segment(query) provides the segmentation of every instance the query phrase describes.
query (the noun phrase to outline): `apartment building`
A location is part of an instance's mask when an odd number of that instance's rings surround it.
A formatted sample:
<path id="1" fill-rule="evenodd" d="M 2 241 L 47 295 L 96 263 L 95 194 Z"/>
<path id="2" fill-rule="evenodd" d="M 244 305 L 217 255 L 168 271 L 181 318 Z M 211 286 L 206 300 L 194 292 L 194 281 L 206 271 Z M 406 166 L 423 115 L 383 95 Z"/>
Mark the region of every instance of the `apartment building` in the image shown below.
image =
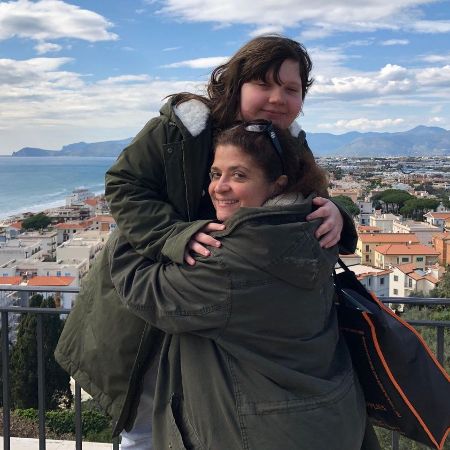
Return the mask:
<path id="1" fill-rule="evenodd" d="M 369 226 L 377 227 L 381 229 L 383 233 L 393 233 L 393 222 L 401 220 L 401 216 L 388 213 L 383 214 L 377 211 L 375 213 L 369 216 Z"/>
<path id="2" fill-rule="evenodd" d="M 442 232 L 444 233 L 435 234 L 432 239 L 432 243 L 434 248 L 440 253 L 439 258 L 439 263 L 443 265 L 443 266 L 450 265 L 450 232 Z"/>
<path id="3" fill-rule="evenodd" d="M 392 232 L 395 233 L 414 233 L 417 237 L 421 244 L 428 245 L 433 245 L 432 236 L 437 233 L 440 233 L 441 229 L 438 227 L 429 223 L 410 220 L 394 220 Z"/>
<path id="4" fill-rule="evenodd" d="M 398 234 L 390 233 L 360 233 L 358 237 L 356 252 L 361 258 L 361 263 L 364 264 L 373 266 L 375 265 L 374 252 L 377 246 L 388 244 L 418 244 L 420 243 L 416 235 L 411 233 Z"/>
<path id="5" fill-rule="evenodd" d="M 423 270 L 427 267 L 437 263 L 439 259 L 439 252 L 432 247 L 421 244 L 386 244 L 375 247 L 374 252 L 375 266 L 384 269 L 401 264 L 410 263 Z"/>
<path id="6" fill-rule="evenodd" d="M 408 297 L 415 293 L 419 293 L 425 295 L 429 295 L 430 291 L 435 288 L 439 280 L 442 276 L 444 272 L 444 268 L 442 266 L 436 265 L 425 269 L 418 267 L 413 263 L 409 263 L 405 264 L 401 264 L 391 270 L 389 285 L 390 285 L 389 294 L 390 297 Z"/>
<path id="7" fill-rule="evenodd" d="M 450 221 L 450 212 L 429 212 L 424 215 L 425 220 L 430 224 L 440 228 L 440 231 L 443 231 L 445 227 L 446 221 Z"/>

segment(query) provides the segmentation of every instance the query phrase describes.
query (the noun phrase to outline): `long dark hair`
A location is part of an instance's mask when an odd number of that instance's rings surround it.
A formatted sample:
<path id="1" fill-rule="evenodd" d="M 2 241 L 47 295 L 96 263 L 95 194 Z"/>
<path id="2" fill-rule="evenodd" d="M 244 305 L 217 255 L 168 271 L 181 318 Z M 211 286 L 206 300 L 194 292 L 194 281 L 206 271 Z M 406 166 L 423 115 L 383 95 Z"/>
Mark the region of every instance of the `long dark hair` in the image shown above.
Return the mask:
<path id="1" fill-rule="evenodd" d="M 277 35 L 269 35 L 255 38 L 251 40 L 242 47 L 232 56 L 230 60 L 214 69 L 207 86 L 207 97 L 184 92 L 170 96 L 175 105 L 191 99 L 200 100 L 210 108 L 213 120 L 217 127 L 223 129 L 232 125 L 236 120 L 239 112 L 240 92 L 243 84 L 252 80 L 266 80 L 269 72 L 273 72 L 274 81 L 279 82 L 279 71 L 282 64 L 287 58 L 299 62 L 299 73 L 302 83 L 302 98 L 304 99 L 309 88 L 314 83 L 310 75 L 312 67 L 312 62 L 304 46 L 298 42 L 288 38 Z"/>
<path id="2" fill-rule="evenodd" d="M 245 130 L 245 124 L 239 124 L 218 133 L 214 142 L 214 148 L 220 145 L 232 145 L 242 150 L 245 154 L 249 155 L 256 165 L 262 169 L 268 182 L 276 181 L 283 173 L 288 176 L 288 182 L 283 192 L 301 192 L 305 197 L 314 192 L 320 196 L 327 197 L 328 177 L 326 171 L 317 165 L 312 154 L 304 149 L 299 150 L 298 140 L 287 130 L 282 130 L 277 127 L 273 127 L 282 148 L 282 163 L 269 137 L 265 132 L 253 132 Z"/>

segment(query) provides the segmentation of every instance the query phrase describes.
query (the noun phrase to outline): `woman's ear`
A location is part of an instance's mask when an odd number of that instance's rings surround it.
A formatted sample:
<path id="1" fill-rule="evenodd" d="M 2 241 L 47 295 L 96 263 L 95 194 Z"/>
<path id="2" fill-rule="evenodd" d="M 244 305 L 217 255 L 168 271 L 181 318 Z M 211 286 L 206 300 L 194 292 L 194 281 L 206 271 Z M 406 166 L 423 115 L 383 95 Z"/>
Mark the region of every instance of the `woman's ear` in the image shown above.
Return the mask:
<path id="1" fill-rule="evenodd" d="M 275 181 L 274 188 L 274 195 L 278 195 L 282 193 L 286 187 L 288 182 L 288 178 L 287 175 L 282 175 Z"/>

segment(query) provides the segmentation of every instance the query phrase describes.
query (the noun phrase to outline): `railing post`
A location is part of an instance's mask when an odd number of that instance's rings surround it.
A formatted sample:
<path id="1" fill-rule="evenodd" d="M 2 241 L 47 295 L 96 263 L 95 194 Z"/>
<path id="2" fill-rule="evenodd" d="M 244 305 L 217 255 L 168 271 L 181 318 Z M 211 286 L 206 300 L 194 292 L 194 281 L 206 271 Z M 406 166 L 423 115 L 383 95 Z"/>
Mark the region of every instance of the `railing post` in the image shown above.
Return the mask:
<path id="1" fill-rule="evenodd" d="M 399 434 L 396 432 L 392 432 L 392 450 L 399 450 Z"/>
<path id="2" fill-rule="evenodd" d="M 82 426 L 81 403 L 81 388 L 79 384 L 75 381 L 75 428 L 76 446 L 76 450 L 82 450 Z"/>
<path id="3" fill-rule="evenodd" d="M 4 450 L 10 450 L 10 391 L 9 368 L 9 336 L 8 311 L 2 311 L 1 314 L 2 338 L 2 370 L 3 392 L 3 446 Z"/>
<path id="4" fill-rule="evenodd" d="M 436 327 L 437 342 L 437 346 L 436 350 L 437 354 L 437 358 L 443 367 L 444 365 L 444 334 L 445 328 L 441 326 Z"/>
<path id="5" fill-rule="evenodd" d="M 42 314 L 37 314 L 37 327 L 36 331 L 37 345 L 38 378 L 38 398 L 39 420 L 39 450 L 46 450 L 45 422 L 45 370 L 43 346 L 43 318 Z"/>

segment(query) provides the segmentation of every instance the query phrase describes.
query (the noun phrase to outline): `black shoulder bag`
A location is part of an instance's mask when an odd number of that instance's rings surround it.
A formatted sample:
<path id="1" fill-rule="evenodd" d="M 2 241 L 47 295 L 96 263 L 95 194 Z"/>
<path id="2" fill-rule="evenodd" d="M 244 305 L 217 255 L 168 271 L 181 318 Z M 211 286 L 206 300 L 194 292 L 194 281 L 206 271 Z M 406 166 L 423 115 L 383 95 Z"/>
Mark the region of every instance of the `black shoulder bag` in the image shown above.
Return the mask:
<path id="1" fill-rule="evenodd" d="M 362 285 L 351 270 L 339 259 L 339 264 L 344 271 L 334 275 L 336 289 L 339 324 L 350 351 L 354 367 L 365 395 L 367 410 L 373 424 L 396 431 L 409 438 L 441 450 L 450 429 L 450 378 L 418 332 L 410 325 L 400 318 Z"/>

